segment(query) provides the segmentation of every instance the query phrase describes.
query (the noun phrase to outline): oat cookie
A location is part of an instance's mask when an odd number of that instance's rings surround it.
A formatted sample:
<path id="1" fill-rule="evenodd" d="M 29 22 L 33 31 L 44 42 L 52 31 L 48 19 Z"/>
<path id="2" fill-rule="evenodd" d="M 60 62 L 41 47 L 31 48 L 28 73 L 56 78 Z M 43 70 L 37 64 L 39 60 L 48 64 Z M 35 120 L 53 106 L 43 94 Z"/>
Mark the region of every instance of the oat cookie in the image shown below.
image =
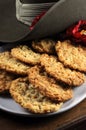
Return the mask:
<path id="1" fill-rule="evenodd" d="M 24 45 L 21 45 L 17 47 L 12 49 L 11 52 L 12 56 L 26 63 L 32 64 L 33 65 L 38 64 L 40 60 L 39 61 L 40 57 L 40 54 L 38 53 L 33 52 L 28 46 Z"/>
<path id="2" fill-rule="evenodd" d="M 3 70 L 0 70 L 0 93 L 3 92 L 7 91 L 8 90 L 9 90 L 11 83 L 15 78 L 15 76 L 14 75 Z"/>
<path id="3" fill-rule="evenodd" d="M 70 67 L 70 68 L 85 72 L 86 72 L 86 47 L 83 47 L 79 45 L 75 46 L 75 45 L 70 42 L 72 41 L 67 40 L 62 42 L 58 41 L 58 42 L 55 47 L 59 60 L 66 66 Z"/>
<path id="4" fill-rule="evenodd" d="M 10 92 L 14 100 L 18 103 L 23 107 L 34 113 L 47 113 L 57 111 L 61 108 L 62 104 L 61 102 L 59 103 L 54 102 L 49 99 L 41 94 L 34 86 L 33 88 L 33 85 L 29 83 L 30 82 L 26 79 L 28 78 L 20 78 L 12 82 L 10 90 Z"/>
<path id="5" fill-rule="evenodd" d="M 7 71 L 12 72 L 16 74 L 20 74 L 25 75 L 27 74 L 27 70 L 31 67 L 19 61 L 11 56 L 10 52 L 7 51 L 5 52 L 0 53 L 0 69 L 3 69 Z"/>
<path id="6" fill-rule="evenodd" d="M 55 41 L 54 41 L 50 39 L 42 39 L 44 40 L 37 41 L 33 41 L 32 44 L 33 49 L 34 49 L 38 52 L 43 53 L 54 54 L 55 52 Z"/>
<path id="7" fill-rule="evenodd" d="M 78 86 L 84 83 L 85 79 L 85 75 L 81 73 L 74 70 L 72 70 L 68 68 L 64 67 L 64 65 L 60 62 L 58 61 L 57 57 L 53 56 L 50 56 L 46 54 L 43 54 L 40 59 L 42 67 L 43 66 L 44 67 L 48 74 L 49 74 L 55 78 L 57 80 L 65 83 L 71 86 Z"/>
<path id="8" fill-rule="evenodd" d="M 56 84 L 56 80 L 50 77 L 43 72 L 39 72 L 42 70 L 37 66 L 30 68 L 28 72 L 28 76 L 29 80 L 33 86 L 39 90 L 43 95 L 48 97 L 52 99 L 52 100 L 61 101 L 63 102 L 64 101 L 71 99 L 73 95 L 73 92 L 71 88 L 63 87 L 63 86 L 58 84 L 57 82 Z"/>

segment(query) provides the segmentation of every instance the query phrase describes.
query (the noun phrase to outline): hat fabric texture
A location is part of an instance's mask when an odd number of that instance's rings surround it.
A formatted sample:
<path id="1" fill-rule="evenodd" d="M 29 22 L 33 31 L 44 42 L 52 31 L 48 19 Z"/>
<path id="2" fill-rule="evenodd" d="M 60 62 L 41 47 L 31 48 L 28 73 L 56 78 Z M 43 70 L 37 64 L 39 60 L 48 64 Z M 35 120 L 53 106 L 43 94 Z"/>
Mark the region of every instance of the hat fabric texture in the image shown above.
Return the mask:
<path id="1" fill-rule="evenodd" d="M 86 17 L 86 0 L 57 0 L 56 4 L 51 7 L 39 21 L 38 21 L 33 30 L 30 30 L 29 26 L 28 26 L 17 20 L 16 15 L 16 5 L 15 0 L 0 0 L 0 41 L 3 42 L 15 42 L 24 40 L 29 40 L 41 38 L 52 35 L 57 34 L 65 29 L 79 20 L 84 19 L 85 21 Z M 19 0 L 23 3 L 35 3 L 36 0 Z M 38 4 L 40 0 L 37 0 Z M 51 0 L 53 1 L 55 0 Z M 45 0 L 44 1 L 45 3 Z"/>

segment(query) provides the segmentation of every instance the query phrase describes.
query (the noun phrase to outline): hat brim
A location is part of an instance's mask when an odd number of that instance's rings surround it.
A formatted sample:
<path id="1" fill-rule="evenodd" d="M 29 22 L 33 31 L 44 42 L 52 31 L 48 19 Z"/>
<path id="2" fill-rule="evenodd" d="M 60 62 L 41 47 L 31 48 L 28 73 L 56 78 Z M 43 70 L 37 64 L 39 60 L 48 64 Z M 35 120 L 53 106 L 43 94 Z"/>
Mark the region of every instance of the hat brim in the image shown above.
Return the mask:
<path id="1" fill-rule="evenodd" d="M 68 27 L 69 26 L 75 22 L 81 19 L 86 19 L 86 0 L 59 0 L 54 6 L 49 9 L 45 15 L 41 18 L 32 31 L 30 31 L 29 26 L 26 25 L 20 22 L 16 19 L 15 0 L 0 0 L 0 41 L 3 42 L 14 42 L 22 40 L 22 39 L 27 40 L 28 38 L 28 40 L 40 38 L 52 35 L 57 33 L 57 34 Z"/>
<path id="2" fill-rule="evenodd" d="M 47 36 L 58 35 L 58 33 L 62 32 L 63 31 L 73 24 L 74 24 L 80 20 L 86 20 L 86 0 L 59 0 L 56 4 L 51 7 L 47 12 L 40 20 L 36 25 L 29 35 L 29 38 L 27 34 L 27 37 L 24 39 L 33 39 L 33 37 L 36 38 L 47 37 Z"/>
<path id="3" fill-rule="evenodd" d="M 3 42 L 14 42 L 19 41 L 29 34 L 31 32 L 29 28 L 30 27 L 18 21 L 16 17 L 16 9 L 15 4 L 16 6 L 16 0 L 0 0 L 0 41 Z M 23 0 L 21 1 L 26 3 L 29 1 L 27 0 Z M 29 0 L 31 4 L 32 3 L 33 3 L 34 0 L 33 1 Z M 36 1 L 39 2 L 39 0 Z"/>
<path id="4" fill-rule="evenodd" d="M 16 15 L 15 11 L 16 13 L 15 6 L 15 0 L 0 0 L 0 41 L 5 42 L 14 42 L 19 40 L 26 36 L 29 32 L 30 31 L 28 26 L 25 25 L 20 22 L 16 19 Z"/>

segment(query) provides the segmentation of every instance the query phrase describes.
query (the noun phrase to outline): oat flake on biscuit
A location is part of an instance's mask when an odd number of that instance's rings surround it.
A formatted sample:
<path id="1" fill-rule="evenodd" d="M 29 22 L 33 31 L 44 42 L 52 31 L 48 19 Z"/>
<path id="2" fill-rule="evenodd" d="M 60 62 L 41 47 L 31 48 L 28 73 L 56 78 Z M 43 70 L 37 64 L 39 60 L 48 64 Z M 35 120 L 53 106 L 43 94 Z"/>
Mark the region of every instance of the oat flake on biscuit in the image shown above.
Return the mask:
<path id="1" fill-rule="evenodd" d="M 33 41 L 32 44 L 33 49 L 37 51 L 38 52 L 42 53 L 55 54 L 55 41 L 51 39 L 44 39 L 37 41 Z"/>
<path id="2" fill-rule="evenodd" d="M 35 87 L 34 88 L 32 84 L 30 84 L 27 78 L 20 78 L 12 82 L 10 90 L 11 95 L 16 102 L 20 104 L 20 105 L 28 110 L 33 113 L 46 113 L 58 111 L 61 107 L 63 103 L 61 102 L 57 103 L 52 101 L 45 96 L 43 96 Z"/>
<path id="3" fill-rule="evenodd" d="M 27 70 L 31 67 L 21 62 L 15 58 L 13 58 L 9 51 L 7 51 L 5 52 L 0 53 L 0 69 L 3 69 L 7 71 L 12 72 L 15 74 L 27 75 Z"/>
<path id="4" fill-rule="evenodd" d="M 26 63 L 28 63 L 32 65 L 38 64 L 40 60 L 40 54 L 38 53 L 36 53 L 29 48 L 29 47 L 25 45 L 21 45 L 17 47 L 12 49 L 11 52 L 12 56 Z"/>
<path id="5" fill-rule="evenodd" d="M 33 86 L 39 90 L 42 94 L 52 99 L 52 100 L 59 101 L 63 101 L 61 102 L 71 99 L 73 96 L 73 92 L 71 88 L 69 86 L 68 88 L 58 84 L 55 79 L 54 79 L 50 77 L 48 77 L 48 75 L 44 72 L 40 72 L 43 71 L 40 67 L 36 66 L 31 68 L 28 70 L 28 76 L 29 80 Z"/>
<path id="6" fill-rule="evenodd" d="M 64 67 L 64 65 L 60 62 L 58 61 L 57 57 L 53 56 L 50 56 L 46 54 L 43 54 L 40 59 L 41 65 L 45 68 L 46 72 L 52 76 L 57 80 L 67 84 L 71 86 L 78 86 L 84 83 L 85 81 L 85 75 L 81 73 L 74 70 L 72 70 L 68 68 Z"/>
<path id="7" fill-rule="evenodd" d="M 0 70 L 0 93 L 4 92 L 8 90 L 9 90 L 11 83 L 15 78 L 15 76 L 14 75 L 3 70 Z"/>
<path id="8" fill-rule="evenodd" d="M 75 46 L 76 45 L 72 44 L 72 42 L 68 40 L 66 40 L 62 42 L 58 41 L 55 47 L 59 60 L 66 66 L 68 66 L 70 68 L 84 72 L 86 72 L 86 47 L 83 47 L 79 45 Z"/>

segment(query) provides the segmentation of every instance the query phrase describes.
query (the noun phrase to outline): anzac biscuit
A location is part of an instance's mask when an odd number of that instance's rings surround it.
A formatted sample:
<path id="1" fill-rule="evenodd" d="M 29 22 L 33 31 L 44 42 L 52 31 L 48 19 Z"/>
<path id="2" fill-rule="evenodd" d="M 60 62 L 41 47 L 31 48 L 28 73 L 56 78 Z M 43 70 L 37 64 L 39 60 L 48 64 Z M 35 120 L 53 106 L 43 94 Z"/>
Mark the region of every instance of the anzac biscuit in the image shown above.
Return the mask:
<path id="1" fill-rule="evenodd" d="M 10 90 L 10 92 L 14 100 L 21 105 L 21 106 L 34 113 L 46 113 L 58 111 L 61 107 L 62 105 L 62 103 L 57 103 L 52 101 L 46 97 L 41 94 L 34 86 L 33 88 L 33 85 L 29 83 L 30 82 L 26 79 L 28 78 L 20 78 L 12 82 Z"/>
<path id="2" fill-rule="evenodd" d="M 71 88 L 63 87 L 64 86 L 57 84 L 59 83 L 56 83 L 55 79 L 48 77 L 44 72 L 40 72 L 41 70 L 42 69 L 38 68 L 38 66 L 37 66 L 30 68 L 28 71 L 28 76 L 29 80 L 33 86 L 39 90 L 41 94 L 42 93 L 45 97 L 46 96 L 52 99 L 52 100 L 61 101 L 63 102 L 64 101 L 71 99 L 73 95 L 72 89 Z"/>
<path id="3" fill-rule="evenodd" d="M 85 79 L 85 75 L 81 73 L 74 70 L 72 70 L 68 68 L 64 67 L 64 65 L 60 62 L 59 62 L 55 56 L 50 56 L 46 54 L 43 54 L 40 59 L 42 67 L 43 66 L 44 67 L 48 74 L 49 74 L 55 78 L 57 80 L 67 84 L 71 86 L 78 86 L 84 83 Z"/>
<path id="4" fill-rule="evenodd" d="M 12 49 L 11 52 L 12 56 L 26 63 L 28 63 L 32 65 L 38 64 L 40 60 L 39 61 L 40 57 L 40 54 L 33 52 L 28 46 L 24 45 L 21 45 L 17 47 Z"/>
<path id="5" fill-rule="evenodd" d="M 9 90 L 11 83 L 15 78 L 15 76 L 14 75 L 7 72 L 3 70 L 0 70 L 0 93 L 5 91 L 8 90 Z"/>
<path id="6" fill-rule="evenodd" d="M 20 74 L 25 75 L 27 74 L 27 71 L 30 67 L 27 65 L 26 65 L 23 63 L 17 60 L 11 56 L 10 52 L 7 51 L 5 52 L 0 53 L 0 68 L 10 72 L 12 72 L 16 74 Z"/>
<path id="7" fill-rule="evenodd" d="M 83 47 L 79 45 L 76 46 L 71 43 L 71 41 L 67 40 L 62 42 L 58 41 L 58 42 L 55 47 L 59 60 L 66 66 L 68 66 L 70 68 L 78 70 L 84 72 L 86 72 L 86 47 Z"/>
<path id="8" fill-rule="evenodd" d="M 33 49 L 37 51 L 38 52 L 43 53 L 54 54 L 55 52 L 55 41 L 54 41 L 50 39 L 45 39 L 43 40 L 37 41 L 33 41 L 32 44 Z"/>

